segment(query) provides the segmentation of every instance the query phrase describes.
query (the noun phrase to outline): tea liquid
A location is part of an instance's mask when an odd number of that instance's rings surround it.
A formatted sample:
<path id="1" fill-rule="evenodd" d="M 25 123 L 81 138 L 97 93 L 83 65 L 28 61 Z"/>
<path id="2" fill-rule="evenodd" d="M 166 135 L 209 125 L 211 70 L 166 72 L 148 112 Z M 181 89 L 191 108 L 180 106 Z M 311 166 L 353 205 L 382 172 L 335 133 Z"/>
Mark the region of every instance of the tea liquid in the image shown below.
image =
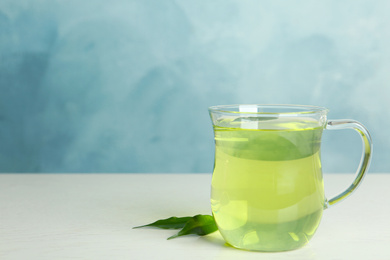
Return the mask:
<path id="1" fill-rule="evenodd" d="M 281 118 L 251 118 L 223 119 L 215 124 L 214 129 L 216 146 L 215 157 L 215 165 L 212 181 L 211 204 L 214 217 L 222 235 L 228 243 L 235 247 L 264 251 L 275 251 L 295 249 L 307 243 L 319 225 L 324 204 L 324 193 L 320 157 L 320 141 L 323 128 L 319 126 L 317 121 L 307 121 L 294 118 L 294 123 L 290 120 Z"/>

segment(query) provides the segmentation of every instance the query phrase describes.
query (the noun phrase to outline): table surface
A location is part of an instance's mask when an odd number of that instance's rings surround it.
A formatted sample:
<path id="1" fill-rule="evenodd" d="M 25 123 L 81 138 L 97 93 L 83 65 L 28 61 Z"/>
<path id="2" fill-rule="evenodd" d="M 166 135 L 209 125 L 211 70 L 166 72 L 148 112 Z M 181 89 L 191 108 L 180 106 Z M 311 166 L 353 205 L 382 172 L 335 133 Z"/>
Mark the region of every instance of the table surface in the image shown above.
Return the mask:
<path id="1" fill-rule="evenodd" d="M 171 259 L 327 259 L 367 259 L 386 260 L 390 259 L 390 207 L 389 202 L 390 190 L 387 186 L 390 181 L 390 174 L 373 174 L 369 173 L 359 188 L 349 198 L 325 211 L 319 228 L 309 244 L 298 250 L 279 253 L 269 253 L 253 252 L 235 249 L 227 246 L 218 232 L 202 237 L 192 235 L 171 240 L 165 240 L 177 231 L 150 228 L 132 229 L 133 227 L 171 216 L 184 216 L 200 214 L 210 214 L 209 198 L 211 174 L 0 174 L 0 259 Z M 330 197 L 342 191 L 352 182 L 354 174 L 326 174 L 324 178 L 326 194 Z"/>

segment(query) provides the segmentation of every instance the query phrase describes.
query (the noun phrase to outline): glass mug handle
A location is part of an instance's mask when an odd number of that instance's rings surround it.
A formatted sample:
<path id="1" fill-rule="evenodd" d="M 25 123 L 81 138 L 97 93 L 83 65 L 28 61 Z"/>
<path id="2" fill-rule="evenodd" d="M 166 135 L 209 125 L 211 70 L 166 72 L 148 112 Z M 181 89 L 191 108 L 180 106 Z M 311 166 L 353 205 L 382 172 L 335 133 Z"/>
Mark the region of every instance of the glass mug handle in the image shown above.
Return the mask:
<path id="1" fill-rule="evenodd" d="M 361 182 L 369 166 L 371 158 L 372 148 L 372 144 L 371 137 L 367 129 L 360 122 L 353 120 L 347 120 L 343 119 L 341 120 L 328 120 L 325 129 L 333 130 L 346 129 L 353 129 L 357 131 L 361 137 L 363 144 L 363 150 L 359 166 L 357 171 L 356 176 L 352 184 L 344 191 L 338 195 L 329 200 L 326 200 L 325 205 L 325 209 L 339 202 L 349 196 L 358 186 Z"/>

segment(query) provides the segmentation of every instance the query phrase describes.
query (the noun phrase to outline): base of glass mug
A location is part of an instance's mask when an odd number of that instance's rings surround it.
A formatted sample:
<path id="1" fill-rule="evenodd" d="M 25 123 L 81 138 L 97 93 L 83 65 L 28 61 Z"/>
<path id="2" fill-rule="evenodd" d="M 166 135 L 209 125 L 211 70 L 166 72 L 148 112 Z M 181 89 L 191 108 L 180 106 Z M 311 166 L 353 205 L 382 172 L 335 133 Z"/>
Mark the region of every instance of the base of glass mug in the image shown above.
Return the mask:
<path id="1" fill-rule="evenodd" d="M 225 230 L 220 232 L 222 236 L 228 245 L 239 249 L 251 251 L 270 252 L 278 252 L 295 250 L 301 248 L 306 245 L 313 236 L 317 228 L 314 228 L 311 233 L 301 232 L 297 233 L 293 232 L 277 232 L 274 230 L 258 230 L 250 232 L 241 233 L 242 230 L 227 231 Z"/>
<path id="2" fill-rule="evenodd" d="M 283 222 L 272 223 L 267 222 L 249 221 L 239 226 L 234 227 L 230 224 L 234 224 L 238 222 L 223 222 L 224 219 L 220 219 L 220 215 L 214 214 L 215 219 L 220 233 L 226 242 L 233 247 L 245 250 L 255 251 L 272 252 L 288 251 L 297 249 L 305 246 L 314 235 L 320 223 L 322 215 L 322 209 L 315 212 L 294 220 Z M 227 229 L 229 223 L 231 226 Z M 233 218 L 227 218 L 230 220 Z"/>
<path id="3" fill-rule="evenodd" d="M 229 246 L 238 249 L 247 251 L 266 252 L 270 252 L 268 253 L 275 252 L 280 252 L 291 251 L 299 249 L 303 247 L 308 244 L 308 241 L 307 241 L 303 243 L 298 243 L 295 245 L 289 247 L 279 246 L 271 246 L 273 247 L 261 245 L 252 247 L 248 247 L 236 246 L 231 244 L 227 242 L 225 243 Z"/>

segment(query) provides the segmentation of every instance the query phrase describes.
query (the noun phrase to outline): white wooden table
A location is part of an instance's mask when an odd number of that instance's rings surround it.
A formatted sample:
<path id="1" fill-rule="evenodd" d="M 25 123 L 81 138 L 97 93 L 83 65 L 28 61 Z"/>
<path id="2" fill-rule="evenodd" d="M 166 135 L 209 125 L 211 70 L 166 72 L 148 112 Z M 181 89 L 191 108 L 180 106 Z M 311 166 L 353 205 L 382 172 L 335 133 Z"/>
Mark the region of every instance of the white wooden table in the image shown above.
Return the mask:
<path id="1" fill-rule="evenodd" d="M 210 214 L 209 197 L 211 174 L 0 174 L 0 259 L 128 259 L 272 259 L 322 259 L 326 260 L 339 259 L 361 259 L 390 260 L 390 174 L 373 174 L 369 173 L 357 191 L 344 201 L 326 210 L 319 228 L 316 234 L 306 247 L 293 251 L 280 253 L 268 253 L 250 252 L 231 248 L 226 245 L 218 232 L 202 237 L 190 236 L 169 240 L 165 239 L 177 231 L 147 228 L 143 229 L 132 229 L 132 227 L 172 216 L 183 216 L 201 214 Z M 328 198 L 348 186 L 353 179 L 353 175 L 345 174 L 330 174 L 324 176 Z"/>

